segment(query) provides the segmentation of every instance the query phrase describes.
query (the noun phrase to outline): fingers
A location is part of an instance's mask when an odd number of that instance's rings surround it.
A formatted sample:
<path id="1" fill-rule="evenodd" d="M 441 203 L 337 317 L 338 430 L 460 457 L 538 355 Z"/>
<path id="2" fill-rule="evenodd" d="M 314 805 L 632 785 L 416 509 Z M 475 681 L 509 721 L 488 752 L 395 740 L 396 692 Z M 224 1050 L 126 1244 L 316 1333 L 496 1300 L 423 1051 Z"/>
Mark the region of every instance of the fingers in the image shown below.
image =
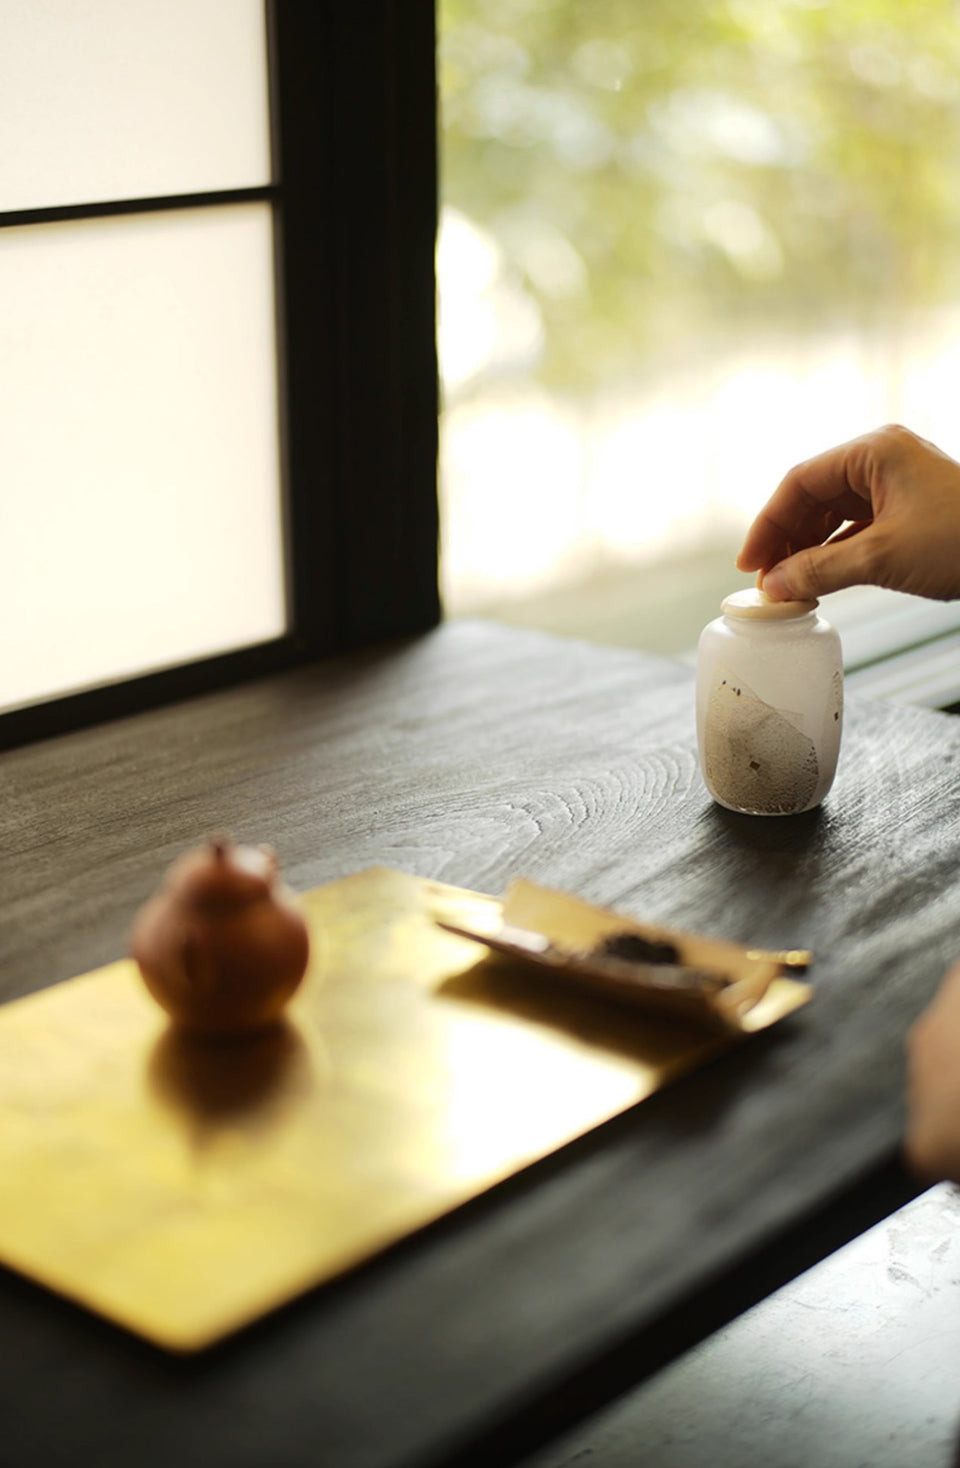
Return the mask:
<path id="1" fill-rule="evenodd" d="M 757 571 L 764 570 L 800 550 L 823 543 L 844 523 L 845 516 L 834 510 L 825 510 L 820 506 L 798 515 L 787 525 L 771 518 L 769 508 L 761 513 L 750 528 L 736 563 L 741 571 Z"/>
<path id="2" fill-rule="evenodd" d="M 788 473 L 748 531 L 736 564 L 743 571 L 764 570 L 797 551 L 822 543 L 846 520 L 862 521 L 871 513 L 870 458 L 867 440 L 858 439 L 828 451 L 798 465 Z"/>
<path id="3" fill-rule="evenodd" d="M 831 536 L 831 543 L 836 544 L 853 536 L 860 533 L 873 523 L 870 519 L 846 523 L 841 530 Z"/>
<path id="4" fill-rule="evenodd" d="M 880 535 L 878 527 L 870 521 L 856 531 L 850 526 L 851 534 L 844 534 L 825 544 L 807 548 L 785 559 L 764 574 L 761 583 L 764 592 L 774 600 L 814 599 L 849 586 L 876 583 L 878 560 L 876 548 Z"/>
<path id="5" fill-rule="evenodd" d="M 928 1125 L 925 1118 L 921 1119 L 914 1117 L 908 1123 L 903 1140 L 903 1161 L 910 1170 L 929 1185 L 945 1179 L 956 1170 L 953 1150 L 947 1150 L 949 1146 L 936 1130 Z"/>
<path id="6" fill-rule="evenodd" d="M 904 1159 L 913 1171 L 928 1181 L 960 1177 L 960 966 L 955 965 L 946 975 L 935 998 L 912 1026 L 907 1039 L 908 1071 L 908 1117 L 904 1140 Z"/>

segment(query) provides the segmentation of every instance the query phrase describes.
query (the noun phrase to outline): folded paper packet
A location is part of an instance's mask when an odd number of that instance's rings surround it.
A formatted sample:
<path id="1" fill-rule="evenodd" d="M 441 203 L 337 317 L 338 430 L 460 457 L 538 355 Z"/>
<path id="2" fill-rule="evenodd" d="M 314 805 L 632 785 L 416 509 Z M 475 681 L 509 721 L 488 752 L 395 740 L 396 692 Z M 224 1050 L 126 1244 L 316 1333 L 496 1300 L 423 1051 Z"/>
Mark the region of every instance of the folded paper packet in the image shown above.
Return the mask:
<path id="1" fill-rule="evenodd" d="M 766 1027 L 783 1012 L 781 990 L 785 980 L 797 988 L 795 976 L 805 971 L 813 959 L 807 950 L 766 951 L 658 925 L 645 924 L 607 908 L 595 906 L 579 898 L 520 879 L 510 886 L 501 903 L 494 902 L 465 922 L 461 916 L 435 914 L 439 926 L 451 932 L 474 939 L 495 952 L 529 965 L 549 979 L 631 1006 L 653 1010 L 723 1031 L 748 1032 Z"/>

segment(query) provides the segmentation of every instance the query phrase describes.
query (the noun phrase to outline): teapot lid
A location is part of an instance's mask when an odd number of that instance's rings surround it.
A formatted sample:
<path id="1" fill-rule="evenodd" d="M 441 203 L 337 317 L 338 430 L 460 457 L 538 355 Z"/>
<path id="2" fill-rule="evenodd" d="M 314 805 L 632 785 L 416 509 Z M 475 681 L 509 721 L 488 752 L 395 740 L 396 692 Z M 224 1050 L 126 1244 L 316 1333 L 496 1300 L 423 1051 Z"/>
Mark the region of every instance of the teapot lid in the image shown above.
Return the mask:
<path id="1" fill-rule="evenodd" d="M 168 873 L 165 886 L 179 897 L 192 903 L 241 904 L 268 896 L 277 871 L 277 859 L 271 848 L 237 845 L 226 837 L 210 841 L 205 847 L 187 852 L 175 862 Z"/>

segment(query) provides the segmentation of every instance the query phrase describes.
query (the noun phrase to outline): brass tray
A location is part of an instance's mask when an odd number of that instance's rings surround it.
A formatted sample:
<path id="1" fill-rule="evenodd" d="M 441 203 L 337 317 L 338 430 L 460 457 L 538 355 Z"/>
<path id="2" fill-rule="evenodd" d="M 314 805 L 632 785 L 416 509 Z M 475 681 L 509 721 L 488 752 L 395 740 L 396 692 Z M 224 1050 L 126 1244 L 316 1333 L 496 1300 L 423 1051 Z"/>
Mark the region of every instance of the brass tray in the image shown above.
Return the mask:
<path id="1" fill-rule="evenodd" d="M 468 927 L 496 924 L 501 906 L 493 899 L 378 867 L 315 890 L 301 898 L 314 939 L 310 971 L 282 1029 L 253 1041 L 216 1044 L 185 1040 L 171 1029 L 143 988 L 133 963 L 126 959 L 0 1008 L 0 1261 L 168 1349 L 186 1353 L 203 1348 L 307 1289 L 329 1280 L 622 1110 L 739 1040 L 560 992 L 436 925 L 437 917 Z M 763 1001 L 763 1023 L 773 1022 L 809 999 L 809 986 L 788 977 L 775 979 Z"/>

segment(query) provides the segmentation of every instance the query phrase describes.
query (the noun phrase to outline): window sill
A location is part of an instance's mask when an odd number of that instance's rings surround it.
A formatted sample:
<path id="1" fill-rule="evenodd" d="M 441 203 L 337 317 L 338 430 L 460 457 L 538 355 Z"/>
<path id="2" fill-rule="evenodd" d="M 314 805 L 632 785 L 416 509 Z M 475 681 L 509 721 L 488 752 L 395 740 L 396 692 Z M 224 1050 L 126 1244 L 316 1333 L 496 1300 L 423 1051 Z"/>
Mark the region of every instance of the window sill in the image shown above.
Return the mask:
<path id="1" fill-rule="evenodd" d="M 838 628 L 843 644 L 847 688 L 859 694 L 903 705 L 943 709 L 960 702 L 960 604 L 938 602 L 869 587 L 857 587 L 825 597 L 822 604 L 826 617 Z"/>

